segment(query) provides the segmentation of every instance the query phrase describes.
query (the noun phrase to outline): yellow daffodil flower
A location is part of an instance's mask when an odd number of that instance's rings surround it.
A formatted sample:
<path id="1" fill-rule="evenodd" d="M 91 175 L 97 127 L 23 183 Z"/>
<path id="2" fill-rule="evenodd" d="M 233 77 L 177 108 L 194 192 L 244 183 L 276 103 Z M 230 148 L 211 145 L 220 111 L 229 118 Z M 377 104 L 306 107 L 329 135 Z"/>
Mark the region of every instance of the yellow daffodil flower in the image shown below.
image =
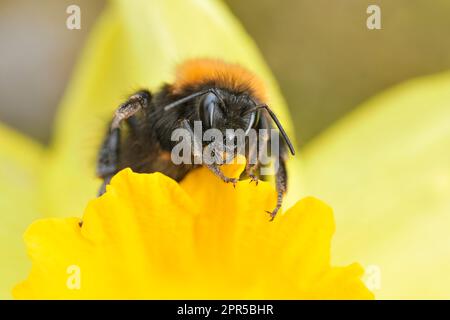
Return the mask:
<path id="1" fill-rule="evenodd" d="M 330 268 L 330 240 L 334 230 L 332 210 L 316 198 L 305 198 L 271 222 L 265 212 L 276 204 L 276 193 L 270 183 L 249 184 L 248 180 L 240 182 L 234 187 L 221 181 L 205 167 L 191 172 L 180 184 L 160 173 L 138 174 L 126 169 L 117 174 L 103 196 L 90 202 L 84 213 L 82 228 L 79 218 L 61 218 L 40 220 L 32 224 L 25 237 L 33 265 L 29 278 L 14 289 L 14 297 L 22 299 L 38 298 L 65 299 L 107 298 L 116 299 L 302 299 L 365 299 L 373 297 L 360 280 L 364 270 L 356 264 L 341 268 Z M 231 177 L 239 177 L 244 165 L 224 166 L 224 173 Z"/>

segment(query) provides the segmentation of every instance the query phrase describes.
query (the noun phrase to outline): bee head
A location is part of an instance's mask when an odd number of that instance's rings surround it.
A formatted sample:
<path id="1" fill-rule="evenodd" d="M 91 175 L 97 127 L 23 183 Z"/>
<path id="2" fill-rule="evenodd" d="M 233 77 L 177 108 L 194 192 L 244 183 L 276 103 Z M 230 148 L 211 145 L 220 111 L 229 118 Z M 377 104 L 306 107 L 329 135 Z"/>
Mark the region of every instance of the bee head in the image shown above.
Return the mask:
<path id="1" fill-rule="evenodd" d="M 265 104 L 258 104 L 249 96 L 245 94 L 235 94 L 215 88 L 211 88 L 203 91 L 199 91 L 176 101 L 164 107 L 166 111 L 183 104 L 188 101 L 197 100 L 198 116 L 202 122 L 203 130 L 213 129 L 217 129 L 222 132 L 224 139 L 224 143 L 228 140 L 235 139 L 234 135 L 230 134 L 228 129 L 241 129 L 247 134 L 252 128 L 256 128 L 259 122 L 259 118 L 260 112 L 265 110 L 275 123 L 280 131 L 292 154 L 295 154 L 292 144 L 278 119 L 271 109 Z"/>
<path id="2" fill-rule="evenodd" d="M 231 131 L 241 129 L 247 134 L 250 130 L 258 125 L 259 117 L 259 110 L 255 110 L 248 112 L 250 110 L 256 105 L 251 98 L 233 94 L 219 90 L 215 90 L 205 94 L 199 99 L 198 108 L 198 114 L 205 130 L 210 129 L 215 129 L 220 130 L 227 139 L 232 139 L 233 137 L 230 133 Z"/>

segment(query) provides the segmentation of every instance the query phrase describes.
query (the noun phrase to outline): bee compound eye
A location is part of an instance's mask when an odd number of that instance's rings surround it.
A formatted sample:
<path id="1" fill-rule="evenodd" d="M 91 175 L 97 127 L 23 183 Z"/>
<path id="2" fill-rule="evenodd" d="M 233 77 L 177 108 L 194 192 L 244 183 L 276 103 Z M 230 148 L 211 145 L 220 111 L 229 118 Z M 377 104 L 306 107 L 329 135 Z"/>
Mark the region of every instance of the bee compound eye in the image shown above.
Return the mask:
<path id="1" fill-rule="evenodd" d="M 250 114 L 246 130 L 245 131 L 246 136 L 250 131 L 251 129 L 256 127 L 258 123 L 259 119 L 259 112 L 257 111 L 255 111 L 251 113 Z"/>
<path id="2" fill-rule="evenodd" d="M 217 111 L 217 107 L 218 99 L 214 93 L 209 93 L 202 99 L 200 107 L 200 117 L 203 124 L 205 126 L 208 128 L 212 128 L 214 124 L 214 120 L 215 114 Z"/>

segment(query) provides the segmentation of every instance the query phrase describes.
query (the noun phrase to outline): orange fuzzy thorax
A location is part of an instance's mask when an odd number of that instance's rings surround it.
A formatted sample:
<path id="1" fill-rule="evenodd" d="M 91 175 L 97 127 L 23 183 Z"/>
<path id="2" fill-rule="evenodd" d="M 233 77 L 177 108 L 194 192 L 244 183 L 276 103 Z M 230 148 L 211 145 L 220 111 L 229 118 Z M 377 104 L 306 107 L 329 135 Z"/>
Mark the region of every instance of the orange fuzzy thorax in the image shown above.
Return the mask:
<path id="1" fill-rule="evenodd" d="M 254 95 L 260 102 L 265 102 L 267 98 L 265 85 L 262 80 L 257 77 L 252 73 L 238 64 L 234 64 L 226 63 L 220 60 L 208 59 L 194 59 L 183 62 L 176 70 L 176 78 L 173 87 L 174 92 L 182 92 L 185 87 L 196 85 L 200 85 L 213 82 L 216 86 L 229 89 L 233 91 L 237 91 L 248 90 L 250 94 Z"/>

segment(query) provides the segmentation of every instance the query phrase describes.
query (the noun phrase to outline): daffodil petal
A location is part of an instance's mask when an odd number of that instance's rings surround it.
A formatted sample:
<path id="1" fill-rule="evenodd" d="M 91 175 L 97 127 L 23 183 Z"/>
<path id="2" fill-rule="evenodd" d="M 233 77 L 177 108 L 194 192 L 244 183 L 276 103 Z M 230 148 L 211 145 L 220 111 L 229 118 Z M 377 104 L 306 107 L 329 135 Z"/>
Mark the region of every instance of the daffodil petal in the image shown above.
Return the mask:
<path id="1" fill-rule="evenodd" d="M 339 264 L 352 258 L 378 270 L 372 277 L 377 298 L 410 298 L 414 299 L 431 298 L 450 298 L 450 279 L 448 272 L 450 265 L 450 156 L 450 73 L 446 73 L 408 81 L 370 100 L 310 144 L 305 151 L 305 173 L 309 192 L 329 202 L 335 208 L 338 232 L 333 249 L 334 261 Z"/>
<path id="2" fill-rule="evenodd" d="M 14 291 L 14 296 L 20 298 L 64 299 L 69 298 L 141 298 L 164 297 L 170 294 L 171 285 L 166 282 L 164 286 L 159 284 L 160 278 L 169 281 L 166 274 L 170 274 L 170 281 L 182 281 L 184 275 L 181 268 L 193 269 L 189 262 L 193 260 L 192 253 L 192 218 L 196 213 L 195 208 L 185 193 L 177 186 L 176 182 L 158 173 L 147 175 L 134 174 L 129 170 L 124 170 L 115 176 L 107 192 L 101 197 L 90 202 L 84 214 L 82 229 L 79 224 L 80 219 L 74 218 L 41 220 L 33 224 L 27 232 L 25 238 L 28 244 L 29 254 L 34 262 L 29 280 L 17 286 Z M 80 272 L 80 289 L 73 289 L 66 284 L 70 279 L 67 269 L 74 265 Z M 148 287 L 157 288 L 157 291 L 148 291 Z"/>
<path id="3" fill-rule="evenodd" d="M 52 144 L 52 155 L 49 161 L 51 165 L 42 186 L 43 192 L 42 196 L 47 206 L 46 212 L 50 216 L 77 214 L 82 211 L 84 203 L 94 195 L 100 183 L 95 177 L 95 166 L 96 152 L 113 112 L 125 98 L 139 88 L 145 87 L 155 90 L 165 82 L 173 79 L 174 66 L 189 57 L 206 57 L 221 58 L 231 62 L 238 62 L 249 68 L 267 82 L 271 105 L 287 130 L 293 138 L 293 130 L 285 103 L 273 78 L 252 40 L 246 35 L 243 29 L 220 1 L 176 0 L 140 0 L 132 1 L 116 0 L 110 2 L 92 33 L 80 58 L 79 64 L 62 102 L 56 122 L 55 138 Z M 290 175 L 298 177 L 298 161 L 289 163 Z M 301 179 L 291 179 L 290 191 L 298 190 Z M 71 191 L 60 194 L 61 189 Z M 52 195 L 59 193 L 57 199 Z"/>
<path id="4" fill-rule="evenodd" d="M 38 144 L 0 124 L 0 244 L 0 300 L 11 298 L 11 289 L 14 284 L 25 275 L 29 265 L 24 249 L 22 235 L 28 225 L 34 220 L 40 217 L 39 202 L 37 194 L 38 174 L 41 167 L 42 149 Z"/>
<path id="5" fill-rule="evenodd" d="M 329 264 L 330 242 L 334 227 L 331 209 L 317 199 L 309 198 L 300 201 L 283 215 L 270 222 L 262 209 L 275 202 L 275 192 L 269 183 L 261 182 L 257 187 L 241 181 L 235 189 L 219 180 L 205 167 L 192 171 L 181 185 L 160 173 L 137 174 L 128 169 L 119 172 L 112 180 L 104 195 L 90 202 L 84 214 L 82 228 L 77 218 L 49 219 L 36 222 L 28 230 L 25 237 L 33 264 L 29 278 L 14 288 L 14 296 L 21 299 L 40 298 L 156 298 L 187 299 L 202 298 L 254 299 L 347 298 L 364 299 L 373 297 L 360 280 L 362 269 L 355 265 L 343 268 L 331 268 Z M 224 173 L 241 172 L 242 166 L 224 166 Z"/>

